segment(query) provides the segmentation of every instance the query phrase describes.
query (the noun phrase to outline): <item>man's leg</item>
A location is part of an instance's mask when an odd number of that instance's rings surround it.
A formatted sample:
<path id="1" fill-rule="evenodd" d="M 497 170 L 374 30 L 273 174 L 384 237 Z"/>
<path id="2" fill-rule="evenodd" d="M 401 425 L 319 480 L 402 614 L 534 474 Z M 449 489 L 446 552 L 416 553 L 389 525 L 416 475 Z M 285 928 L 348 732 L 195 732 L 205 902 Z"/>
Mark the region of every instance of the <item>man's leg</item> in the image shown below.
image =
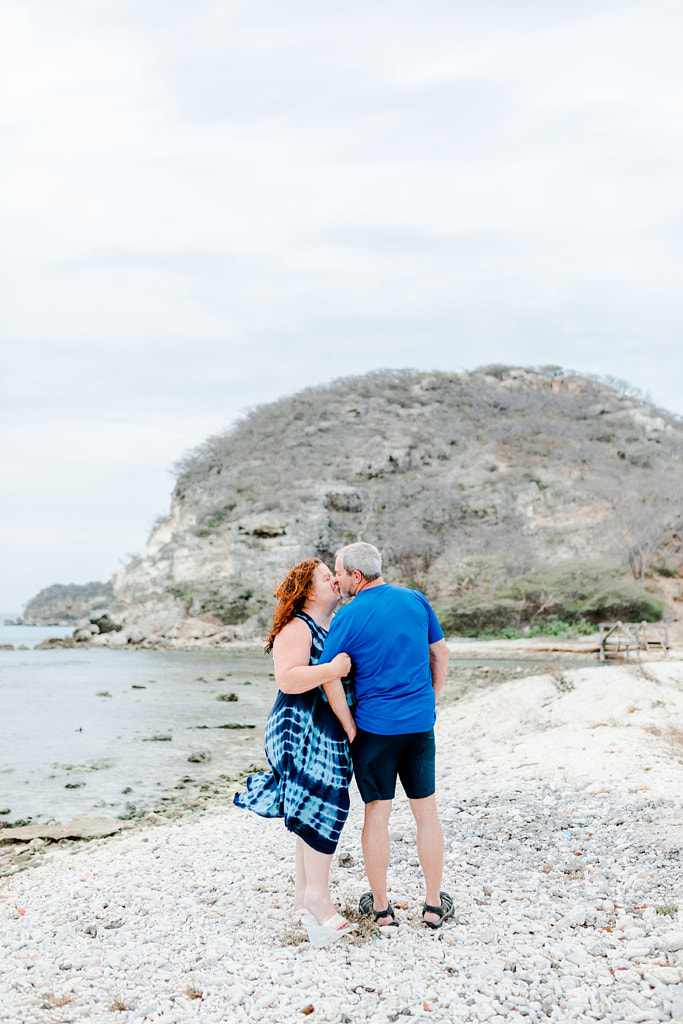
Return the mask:
<path id="1" fill-rule="evenodd" d="M 426 904 L 439 907 L 441 903 L 440 893 L 443 871 L 444 847 L 443 834 L 437 811 L 435 794 L 422 799 L 410 799 L 410 806 L 417 825 L 417 847 L 418 857 L 424 874 L 426 887 Z M 439 921 L 439 914 L 426 914 L 425 919 L 435 923 Z"/>
<path id="2" fill-rule="evenodd" d="M 392 806 L 392 800 L 376 800 L 365 805 L 365 816 L 362 834 L 362 846 L 366 873 L 373 896 L 373 904 L 375 912 L 386 910 L 388 906 L 387 875 L 390 857 L 390 844 L 388 830 L 388 824 Z M 391 924 L 391 918 L 380 919 L 379 924 Z"/>

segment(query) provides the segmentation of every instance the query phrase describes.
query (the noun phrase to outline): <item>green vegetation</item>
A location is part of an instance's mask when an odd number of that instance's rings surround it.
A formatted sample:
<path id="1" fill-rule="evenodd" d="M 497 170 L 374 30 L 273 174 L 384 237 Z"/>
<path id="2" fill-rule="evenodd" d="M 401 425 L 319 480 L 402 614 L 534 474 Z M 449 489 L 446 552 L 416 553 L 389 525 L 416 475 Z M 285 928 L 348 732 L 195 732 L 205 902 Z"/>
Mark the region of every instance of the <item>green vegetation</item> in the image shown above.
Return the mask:
<path id="1" fill-rule="evenodd" d="M 488 638 L 497 637 L 509 638 L 551 636 L 568 639 L 593 632 L 600 621 L 619 619 L 626 621 L 658 621 L 663 615 L 663 602 L 652 584 L 645 585 L 632 579 L 621 568 L 602 563 L 569 562 L 517 576 L 508 574 L 501 558 L 481 557 L 465 560 L 456 576 L 458 592 L 453 597 L 436 600 L 435 607 L 446 633 Z"/>
<path id="2" fill-rule="evenodd" d="M 199 537 L 205 537 L 209 536 L 213 533 L 223 524 L 231 520 L 231 514 L 236 507 L 235 503 L 228 503 L 223 505 L 215 507 L 204 513 L 199 520 L 194 530 L 195 535 Z"/>

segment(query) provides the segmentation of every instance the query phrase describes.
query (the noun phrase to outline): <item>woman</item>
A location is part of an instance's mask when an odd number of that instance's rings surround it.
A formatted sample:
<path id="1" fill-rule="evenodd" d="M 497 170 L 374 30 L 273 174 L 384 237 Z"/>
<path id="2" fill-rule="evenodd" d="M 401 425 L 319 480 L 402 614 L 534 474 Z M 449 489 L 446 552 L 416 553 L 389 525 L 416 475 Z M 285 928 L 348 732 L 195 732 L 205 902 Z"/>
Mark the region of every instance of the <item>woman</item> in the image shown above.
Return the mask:
<path id="1" fill-rule="evenodd" d="M 287 828 L 297 836 L 295 857 L 296 871 L 294 903 L 309 931 L 311 941 L 323 945 L 349 930 L 349 923 L 336 910 L 329 893 L 329 875 L 332 857 L 349 810 L 348 787 L 353 773 L 348 743 L 355 737 L 355 726 L 341 678 L 349 673 L 351 663 L 347 654 L 338 654 L 330 664 L 317 665 L 331 618 L 341 599 L 334 576 L 318 557 L 294 565 L 275 594 L 278 600 L 265 652 L 273 652 L 275 678 L 279 691 L 265 728 L 265 750 L 272 771 L 249 777 L 247 792 L 235 794 L 234 803 L 266 817 L 283 817 Z"/>

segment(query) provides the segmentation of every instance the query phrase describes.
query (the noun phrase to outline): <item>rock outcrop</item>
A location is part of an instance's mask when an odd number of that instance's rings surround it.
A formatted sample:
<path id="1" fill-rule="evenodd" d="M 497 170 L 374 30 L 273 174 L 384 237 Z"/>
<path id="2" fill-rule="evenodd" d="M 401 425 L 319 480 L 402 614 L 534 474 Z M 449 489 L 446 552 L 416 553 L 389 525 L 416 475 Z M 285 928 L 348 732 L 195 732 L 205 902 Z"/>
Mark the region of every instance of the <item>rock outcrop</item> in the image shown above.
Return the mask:
<path id="1" fill-rule="evenodd" d="M 0 833 L 0 843 L 28 842 L 41 838 L 53 840 L 68 839 L 87 839 L 100 838 L 111 835 L 121 830 L 124 826 L 120 820 L 91 815 L 81 815 L 65 823 L 39 824 L 32 824 L 4 830 Z"/>
<path id="2" fill-rule="evenodd" d="M 114 594 L 126 609 L 123 633 L 95 639 L 105 644 L 148 643 L 161 637 L 178 646 L 262 636 L 269 620 L 273 586 L 296 560 L 315 554 L 330 562 L 338 546 L 362 538 L 378 545 L 384 554 L 387 580 L 423 588 L 448 620 L 449 608 L 471 608 L 494 601 L 500 612 L 491 625 L 552 613 L 560 598 L 552 590 L 578 588 L 573 616 L 599 617 L 633 598 L 628 617 L 639 617 L 644 589 L 629 585 L 623 571 L 630 557 L 651 560 L 661 549 L 675 568 L 681 563 L 676 535 L 683 439 L 681 421 L 604 383 L 551 368 L 542 372 L 495 366 L 472 373 L 380 372 L 311 389 L 255 410 L 228 432 L 209 439 L 181 463 L 168 515 L 152 533 L 144 553 L 114 575 Z M 583 593 L 591 587 L 605 591 L 600 609 Z"/>
<path id="3" fill-rule="evenodd" d="M 496 366 L 469 373 L 382 371 L 311 389 L 256 409 L 223 434 L 210 438 L 180 464 L 168 514 L 150 536 L 145 551 L 114 575 L 112 588 L 119 607 L 103 602 L 113 621 L 124 629 L 105 633 L 94 626 L 91 602 L 79 639 L 110 647 L 130 644 L 208 645 L 262 636 L 268 625 L 274 585 L 295 561 L 316 554 L 330 563 L 340 545 L 362 538 L 383 550 L 387 580 L 421 588 L 435 604 L 449 633 L 467 633 L 556 619 L 592 622 L 614 615 L 629 621 L 661 615 L 661 593 L 649 577 L 654 567 L 666 574 L 672 596 L 680 595 L 683 428 L 680 420 L 634 397 L 627 388 L 552 368 L 533 370 Z"/>

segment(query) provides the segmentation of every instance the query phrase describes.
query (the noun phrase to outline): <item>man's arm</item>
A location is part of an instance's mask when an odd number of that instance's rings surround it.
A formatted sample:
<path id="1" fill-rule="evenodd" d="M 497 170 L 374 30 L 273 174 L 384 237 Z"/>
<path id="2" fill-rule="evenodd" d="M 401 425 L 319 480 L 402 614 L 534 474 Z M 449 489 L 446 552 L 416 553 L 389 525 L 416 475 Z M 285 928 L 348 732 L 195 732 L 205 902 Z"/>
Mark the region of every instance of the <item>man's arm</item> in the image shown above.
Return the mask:
<path id="1" fill-rule="evenodd" d="M 432 682 L 435 693 L 435 697 L 437 700 L 446 680 L 447 669 L 450 653 L 446 640 L 443 638 L 429 645 L 429 659 Z"/>

